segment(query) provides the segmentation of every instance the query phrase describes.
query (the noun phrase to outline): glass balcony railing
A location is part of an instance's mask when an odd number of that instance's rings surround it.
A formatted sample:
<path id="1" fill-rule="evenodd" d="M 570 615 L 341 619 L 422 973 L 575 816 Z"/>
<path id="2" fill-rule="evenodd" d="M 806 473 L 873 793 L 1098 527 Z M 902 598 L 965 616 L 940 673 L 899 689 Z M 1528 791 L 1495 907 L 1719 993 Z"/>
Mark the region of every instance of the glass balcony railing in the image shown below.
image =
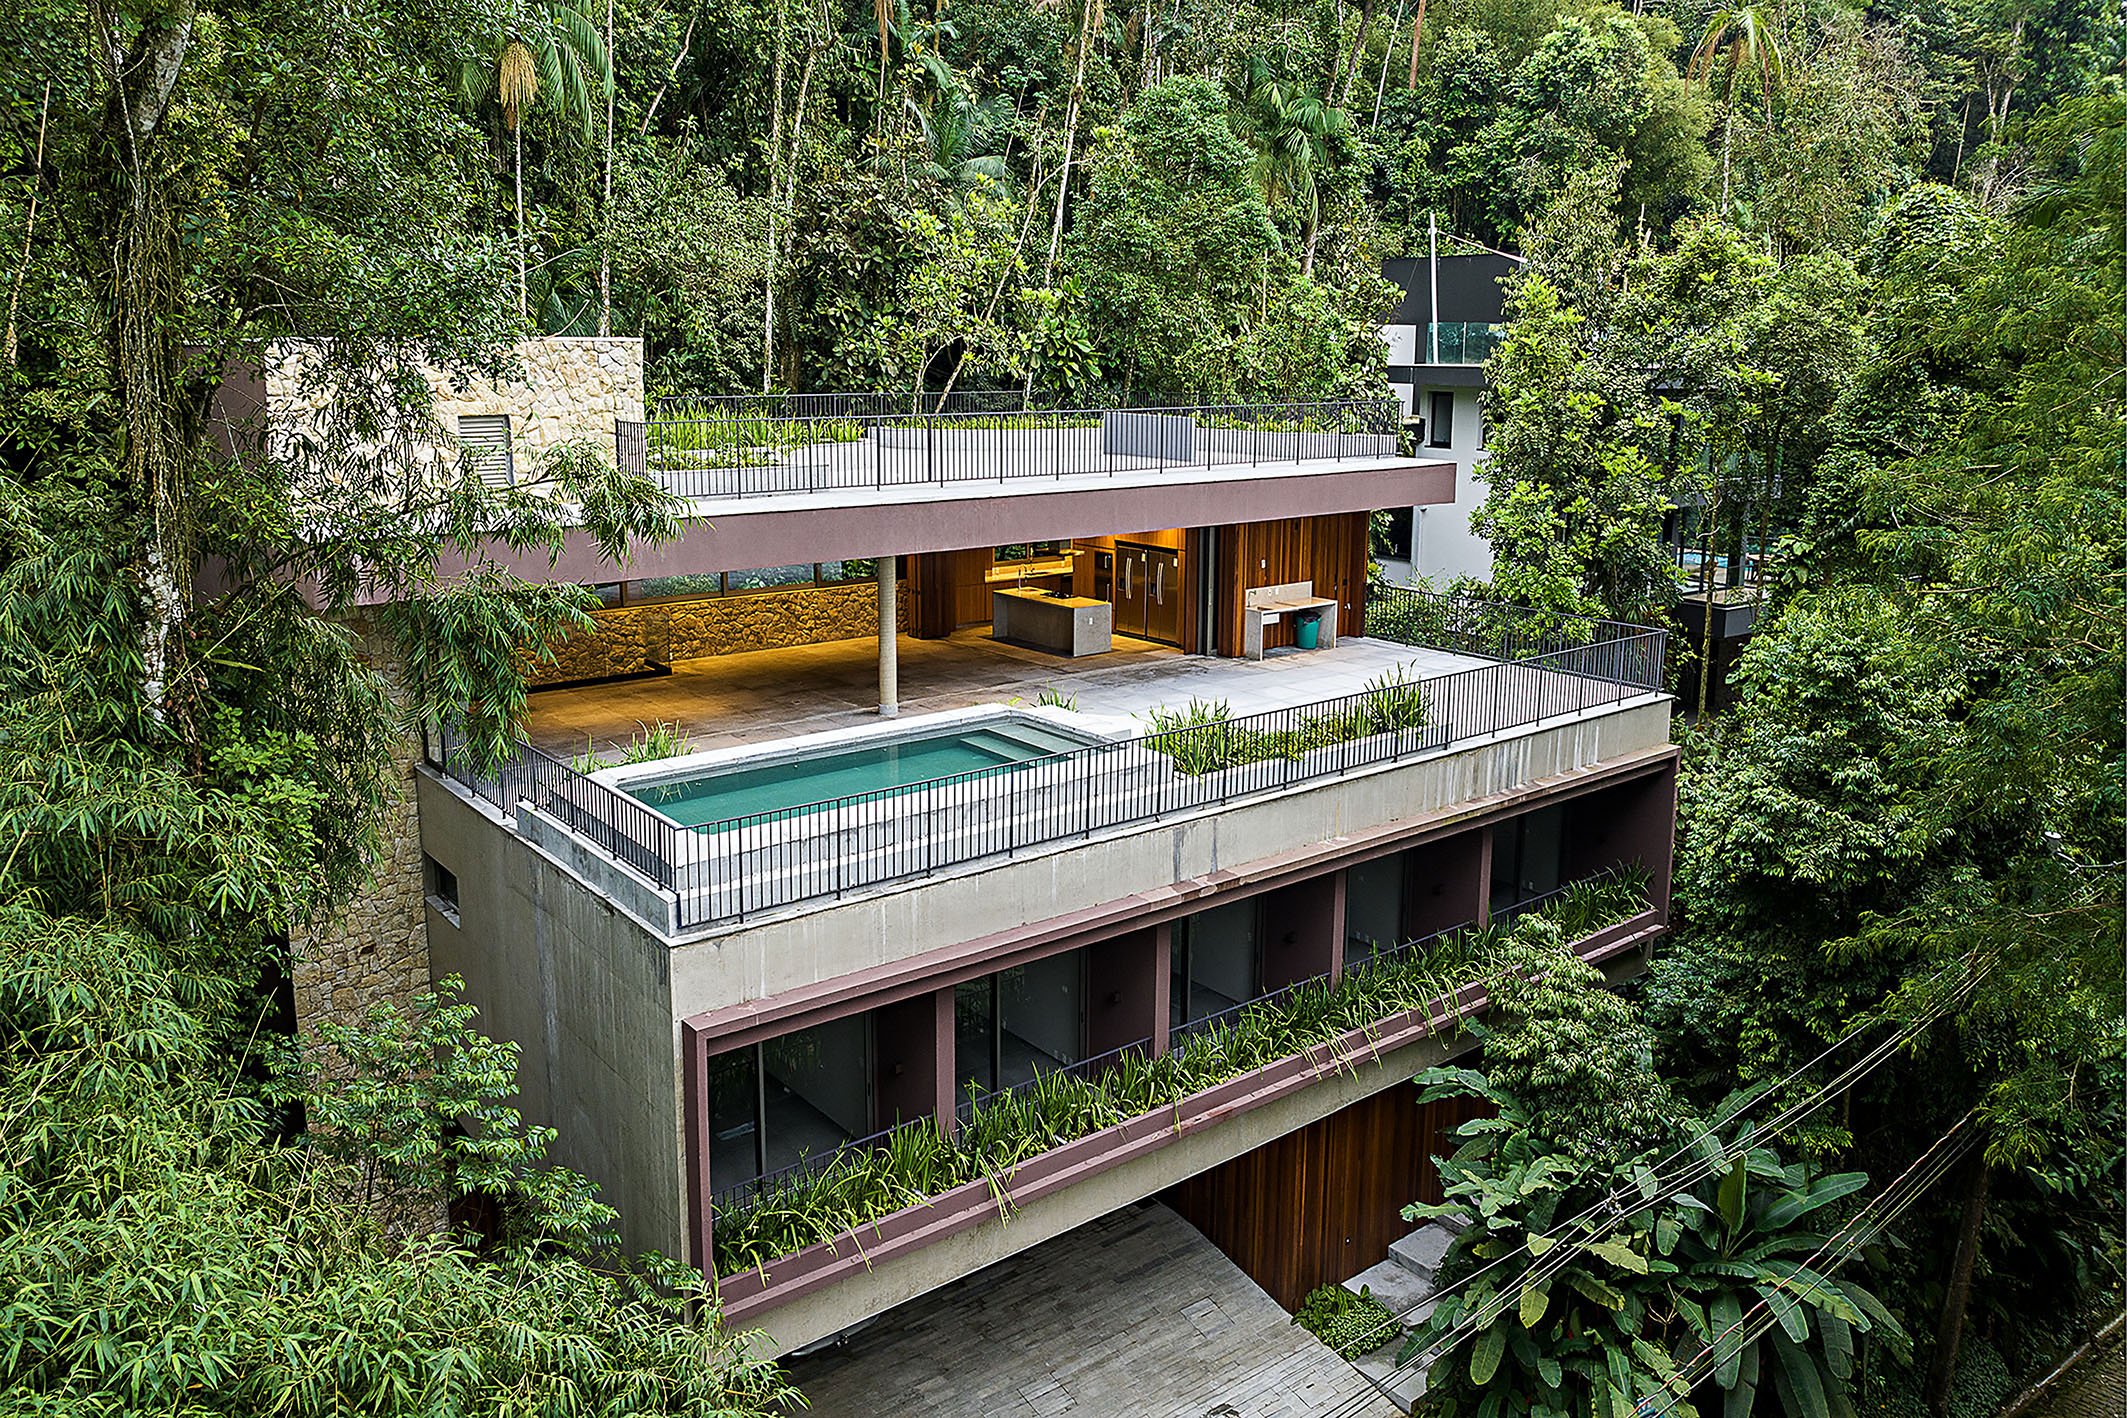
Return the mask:
<path id="1" fill-rule="evenodd" d="M 1469 322 L 1435 322 L 1430 327 L 1429 344 L 1419 352 L 1424 362 L 1442 364 L 1483 364 L 1499 346 L 1506 327 L 1501 323 Z"/>

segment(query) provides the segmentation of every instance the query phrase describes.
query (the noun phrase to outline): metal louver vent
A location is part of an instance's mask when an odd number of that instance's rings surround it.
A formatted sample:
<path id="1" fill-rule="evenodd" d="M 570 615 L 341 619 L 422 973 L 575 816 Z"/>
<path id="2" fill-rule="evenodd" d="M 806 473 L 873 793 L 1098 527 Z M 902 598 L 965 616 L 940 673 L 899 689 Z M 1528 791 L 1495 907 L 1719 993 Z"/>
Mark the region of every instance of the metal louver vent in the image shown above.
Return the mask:
<path id="1" fill-rule="evenodd" d="M 488 415 L 459 415 L 458 436 L 469 452 L 473 467 L 484 483 L 492 487 L 506 487 L 515 483 L 510 416 L 506 414 Z"/>

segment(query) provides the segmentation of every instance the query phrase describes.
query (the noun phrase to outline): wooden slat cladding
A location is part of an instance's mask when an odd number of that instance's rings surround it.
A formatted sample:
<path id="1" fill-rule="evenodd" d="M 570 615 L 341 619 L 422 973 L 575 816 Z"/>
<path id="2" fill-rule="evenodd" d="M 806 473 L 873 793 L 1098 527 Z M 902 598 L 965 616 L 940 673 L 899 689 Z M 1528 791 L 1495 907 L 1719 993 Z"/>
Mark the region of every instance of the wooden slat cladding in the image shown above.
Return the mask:
<path id="1" fill-rule="evenodd" d="M 1317 595 L 1339 600 L 1339 635 L 1363 635 L 1369 513 L 1358 512 L 1272 522 L 1247 523 L 1219 529 L 1216 622 L 1218 655 L 1233 656 L 1241 652 L 1243 629 L 1242 591 L 1255 587 L 1312 581 Z M 1265 648 L 1292 644 L 1292 627 L 1288 619 L 1265 628 Z"/>
<path id="2" fill-rule="evenodd" d="M 990 588 L 983 579 L 993 562 L 993 551 L 987 547 L 955 551 L 920 554 L 911 558 L 915 607 L 910 634 L 921 639 L 944 638 L 962 626 L 990 622 Z"/>
<path id="3" fill-rule="evenodd" d="M 1295 1311 L 1311 1290 L 1349 1278 L 1386 1258 L 1391 1243 L 1415 1228 L 1399 1214 L 1409 1202 L 1441 1200 L 1438 1174 L 1430 1159 L 1454 1151 L 1453 1128 L 1482 1111 L 1481 1103 L 1459 1098 L 1418 1106 L 1416 1086 L 1405 1082 L 1185 1182 L 1161 1196 L 1285 1308 Z"/>

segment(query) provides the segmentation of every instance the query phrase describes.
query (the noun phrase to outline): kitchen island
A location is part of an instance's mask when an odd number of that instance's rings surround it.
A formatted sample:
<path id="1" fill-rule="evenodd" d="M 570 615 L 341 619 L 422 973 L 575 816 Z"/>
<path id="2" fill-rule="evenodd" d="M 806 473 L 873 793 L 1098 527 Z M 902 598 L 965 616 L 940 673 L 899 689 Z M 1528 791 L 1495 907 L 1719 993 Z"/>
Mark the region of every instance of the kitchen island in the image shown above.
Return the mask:
<path id="1" fill-rule="evenodd" d="M 1106 653 L 1112 649 L 1113 607 L 1108 601 L 1079 597 L 1064 597 L 1017 588 L 993 591 L 993 637 L 1073 657 Z"/>

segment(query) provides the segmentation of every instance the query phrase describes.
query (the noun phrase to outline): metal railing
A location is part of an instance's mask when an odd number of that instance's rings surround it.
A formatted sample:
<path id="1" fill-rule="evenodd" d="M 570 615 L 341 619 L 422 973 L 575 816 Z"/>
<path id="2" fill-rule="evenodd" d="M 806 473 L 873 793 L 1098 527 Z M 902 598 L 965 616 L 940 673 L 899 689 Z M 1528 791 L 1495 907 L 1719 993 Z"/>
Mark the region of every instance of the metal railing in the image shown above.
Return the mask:
<path id="1" fill-rule="evenodd" d="M 644 421 L 615 419 L 615 465 L 621 472 L 643 474 L 647 469 L 647 426 Z"/>
<path id="2" fill-rule="evenodd" d="M 920 1117 L 902 1121 L 865 1137 L 844 1141 L 827 1150 L 802 1156 L 797 1161 L 721 1188 L 711 1194 L 711 1204 L 718 1212 L 787 1188 L 865 1152 L 884 1149 L 896 1135 L 913 1128 L 936 1128 L 936 1119 Z"/>
<path id="3" fill-rule="evenodd" d="M 616 453 L 623 469 L 646 472 L 671 492 L 687 498 L 737 498 L 821 491 L 925 487 L 968 481 L 1005 481 L 1160 472 L 1170 469 L 1391 457 L 1397 453 L 1398 405 L 1391 399 L 1060 410 L 917 413 L 869 410 L 854 396 L 761 396 L 791 402 L 789 412 L 757 412 L 750 401 L 672 404 L 642 427 L 639 450 L 633 424 L 616 423 Z M 832 400 L 854 405 L 841 412 Z"/>
<path id="4" fill-rule="evenodd" d="M 1128 739 L 1103 741 L 1027 761 L 685 827 L 527 744 L 491 775 L 445 738 L 430 740 L 429 762 L 508 813 L 524 802 L 672 894 L 679 928 L 743 920 L 767 910 L 930 874 L 960 864 L 1297 786 L 1662 690 L 1666 633 L 1607 621 L 1489 605 L 1405 588 L 1381 587 L 1381 638 L 1489 657 L 1492 662 L 1419 680 L 1382 682 L 1356 693 L 1244 717 L 1204 717 Z"/>
<path id="5" fill-rule="evenodd" d="M 875 390 L 798 393 L 787 392 L 659 396 L 655 415 L 659 420 L 695 418 L 705 411 L 752 418 L 817 419 L 901 416 L 932 413 L 947 414 L 1020 412 L 1067 407 L 1072 402 L 1047 393 L 1025 398 L 1020 389 L 998 390 L 956 389 L 946 395 L 937 391 Z"/>
<path id="6" fill-rule="evenodd" d="M 598 850 L 646 876 L 658 888 L 669 891 L 674 887 L 674 864 L 684 856 L 679 840 L 686 830 L 632 798 L 613 789 L 525 742 L 513 744 L 513 755 L 490 772 L 449 732 L 423 731 L 426 762 L 504 812 L 514 814 L 523 803 L 592 843 Z"/>

